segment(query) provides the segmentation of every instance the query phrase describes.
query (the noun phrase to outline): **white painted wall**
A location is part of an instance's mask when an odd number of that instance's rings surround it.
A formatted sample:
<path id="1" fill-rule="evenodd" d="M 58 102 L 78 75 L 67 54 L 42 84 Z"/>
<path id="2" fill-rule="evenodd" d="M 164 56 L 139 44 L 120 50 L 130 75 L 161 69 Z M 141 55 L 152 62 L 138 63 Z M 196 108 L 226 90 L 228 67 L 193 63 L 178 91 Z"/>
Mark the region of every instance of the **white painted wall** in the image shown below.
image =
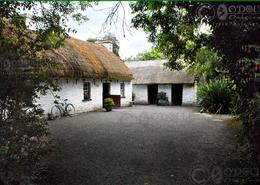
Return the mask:
<path id="1" fill-rule="evenodd" d="M 86 81 L 91 83 L 91 100 L 89 101 L 83 101 L 83 81 L 82 79 L 78 79 L 77 84 L 75 79 L 69 79 L 67 84 L 66 79 L 60 79 L 59 81 L 61 89 L 61 91 L 55 92 L 53 92 L 62 98 L 60 99 L 68 99 L 68 102 L 73 104 L 75 108 L 77 113 L 82 112 L 92 111 L 93 110 L 102 108 L 102 84 L 100 81 L 96 81 L 94 85 L 93 80 L 89 79 L 86 79 Z M 45 110 L 45 113 L 50 113 L 51 111 L 51 107 L 55 104 L 53 103 L 54 99 L 53 95 L 49 92 L 48 94 L 44 96 L 40 96 L 39 102 L 44 110 Z"/>
<path id="2" fill-rule="evenodd" d="M 125 83 L 125 97 L 123 98 L 121 98 L 121 106 L 128 106 L 131 101 L 132 103 L 132 82 L 130 81 L 126 82 Z M 120 84 L 119 85 L 120 87 Z"/>
<path id="3" fill-rule="evenodd" d="M 184 84 L 183 87 L 183 104 L 195 104 L 196 102 L 196 90 L 195 85 L 191 84 L 190 85 Z"/>
<path id="4" fill-rule="evenodd" d="M 136 96 L 135 99 L 135 103 L 138 104 L 147 104 L 148 102 L 148 90 L 147 85 L 133 85 L 133 92 Z M 183 87 L 183 101 L 182 99 L 183 104 L 195 104 L 196 102 L 196 90 L 195 85 L 191 84 L 188 85 L 184 84 Z M 169 85 L 159 84 L 158 87 L 158 92 L 162 91 L 166 93 L 169 100 L 170 105 L 171 103 L 172 97 L 171 88 L 171 84 Z"/>
<path id="5" fill-rule="evenodd" d="M 137 104 L 147 104 L 148 102 L 148 90 L 147 85 L 133 85 L 133 92 L 135 95 L 135 101 L 133 101 Z"/>
<path id="6" fill-rule="evenodd" d="M 121 106 L 129 106 L 129 103 L 132 102 L 132 82 L 130 81 L 118 81 L 111 83 L 110 90 L 110 94 L 113 95 L 121 95 L 120 83 L 125 83 L 125 97 L 121 97 Z"/>
<path id="7" fill-rule="evenodd" d="M 159 84 L 158 87 L 158 92 L 162 92 L 160 91 L 166 92 L 166 97 L 167 95 L 170 105 L 171 103 L 171 96 L 172 98 L 171 91 L 171 85 L 165 85 L 161 84 L 163 85 Z"/>
<path id="8" fill-rule="evenodd" d="M 110 94 L 113 95 L 120 95 L 120 82 L 119 81 L 117 82 L 110 83 Z"/>
<path id="9" fill-rule="evenodd" d="M 77 113 L 84 112 L 92 111 L 94 110 L 101 109 L 102 107 L 102 101 L 103 86 L 101 81 L 96 79 L 94 84 L 93 79 L 85 79 L 86 81 L 91 83 L 91 100 L 87 101 L 83 101 L 83 81 L 82 79 L 78 79 L 77 84 L 75 79 L 69 79 L 67 84 L 66 79 L 59 79 L 61 90 L 62 91 L 54 92 L 63 99 L 68 99 L 68 102 L 73 104 L 75 107 Z M 51 92 L 48 92 L 47 95 L 40 95 L 40 99 L 38 99 L 37 103 L 41 104 L 42 108 L 44 109 L 46 114 L 51 112 L 51 107 L 55 104 L 53 103 L 54 99 L 54 98 Z M 121 98 L 121 105 L 123 106 L 127 106 L 132 100 L 132 89 L 131 82 L 127 80 L 125 87 L 125 98 Z M 111 84 L 111 90 L 110 94 L 116 95 L 120 95 L 120 82 L 112 81 Z"/>

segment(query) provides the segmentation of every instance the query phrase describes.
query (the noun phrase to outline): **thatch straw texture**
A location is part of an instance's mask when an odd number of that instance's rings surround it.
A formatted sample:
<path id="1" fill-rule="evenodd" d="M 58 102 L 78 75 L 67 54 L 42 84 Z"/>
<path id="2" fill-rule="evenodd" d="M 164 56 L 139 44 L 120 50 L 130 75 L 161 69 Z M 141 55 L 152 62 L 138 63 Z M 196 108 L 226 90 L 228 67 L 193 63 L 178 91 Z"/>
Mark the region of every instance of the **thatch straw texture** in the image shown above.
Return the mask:
<path id="1" fill-rule="evenodd" d="M 37 55 L 46 57 L 54 63 L 54 67 L 50 69 L 46 69 L 51 76 L 56 77 L 95 78 L 103 78 L 113 80 L 129 80 L 133 79 L 133 75 L 131 71 L 118 56 L 111 52 L 103 46 L 91 42 L 87 42 L 79 40 L 73 38 L 69 38 L 65 41 L 64 46 L 57 49 L 48 50 L 37 52 Z M 22 50 L 29 52 L 31 48 L 30 43 L 33 43 L 36 37 L 36 32 L 31 30 L 25 29 L 21 30 L 16 27 L 8 20 L 3 20 L 1 23 L 3 24 L 1 28 L 1 36 L 3 37 L 12 38 L 13 41 L 18 40 L 22 38 L 27 42 L 20 46 Z M 15 55 L 12 51 L 8 50 L 3 53 L 0 52 L 0 59 L 3 60 L 8 57 Z M 1 51 L 6 47 L 0 41 Z M 20 56 L 19 60 L 26 60 L 25 63 L 29 62 L 25 57 L 21 58 Z M 24 34 L 21 38 L 20 32 Z M 28 68 L 30 68 L 28 63 Z"/>
<path id="2" fill-rule="evenodd" d="M 102 78 L 118 80 L 129 80 L 133 79 L 133 75 L 130 69 L 124 64 L 122 60 L 113 53 L 108 50 L 103 46 L 90 42 L 81 41 L 73 38 L 70 38 L 65 41 L 64 47 L 45 52 L 45 56 L 46 56 L 51 60 L 58 64 L 58 68 L 53 70 L 52 73 L 54 76 L 63 77 L 81 77 Z"/>
<path id="3" fill-rule="evenodd" d="M 168 61 L 164 60 L 154 60 L 152 61 L 138 61 L 126 62 L 126 65 L 133 71 L 134 75 L 133 85 L 134 84 L 190 84 L 194 83 L 194 77 L 190 75 L 185 71 L 179 71 L 166 69 L 162 64 Z"/>

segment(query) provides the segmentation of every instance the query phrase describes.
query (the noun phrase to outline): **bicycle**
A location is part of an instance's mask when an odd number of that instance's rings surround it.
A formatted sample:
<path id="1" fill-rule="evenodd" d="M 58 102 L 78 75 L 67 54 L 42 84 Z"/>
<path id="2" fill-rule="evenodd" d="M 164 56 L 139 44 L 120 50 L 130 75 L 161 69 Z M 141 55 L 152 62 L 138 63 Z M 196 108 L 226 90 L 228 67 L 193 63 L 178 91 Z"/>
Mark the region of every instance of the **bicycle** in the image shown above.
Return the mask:
<path id="1" fill-rule="evenodd" d="M 75 114 L 75 108 L 73 104 L 71 103 L 67 103 L 68 100 L 66 99 L 62 100 L 56 100 L 54 101 L 55 105 L 51 108 L 51 114 L 53 119 L 61 118 L 63 116 L 73 116 L 71 115 Z"/>

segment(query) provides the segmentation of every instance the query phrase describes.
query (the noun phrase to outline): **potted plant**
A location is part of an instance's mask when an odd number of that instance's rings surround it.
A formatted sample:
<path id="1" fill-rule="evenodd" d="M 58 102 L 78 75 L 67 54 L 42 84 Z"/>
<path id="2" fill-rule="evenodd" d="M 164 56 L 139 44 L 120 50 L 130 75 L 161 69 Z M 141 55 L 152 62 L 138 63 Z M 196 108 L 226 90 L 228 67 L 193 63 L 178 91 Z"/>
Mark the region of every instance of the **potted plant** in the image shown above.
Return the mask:
<path id="1" fill-rule="evenodd" d="M 112 106 L 114 106 L 114 102 L 113 99 L 109 98 L 105 98 L 107 99 L 104 99 L 104 107 L 106 110 L 107 111 L 112 111 Z"/>

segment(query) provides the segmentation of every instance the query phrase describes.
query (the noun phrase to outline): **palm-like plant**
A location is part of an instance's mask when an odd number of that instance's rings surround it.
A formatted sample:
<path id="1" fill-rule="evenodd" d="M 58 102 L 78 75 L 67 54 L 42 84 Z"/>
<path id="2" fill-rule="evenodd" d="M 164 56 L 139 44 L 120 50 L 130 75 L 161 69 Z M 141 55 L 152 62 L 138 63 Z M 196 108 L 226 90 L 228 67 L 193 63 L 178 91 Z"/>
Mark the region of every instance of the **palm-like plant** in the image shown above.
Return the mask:
<path id="1" fill-rule="evenodd" d="M 197 100 L 198 104 L 212 113 L 230 113 L 229 108 L 231 103 L 232 95 L 232 91 L 229 87 L 228 83 L 226 81 L 222 80 L 217 80 L 213 81 L 210 81 L 207 83 L 200 84 L 198 88 L 197 95 Z"/>

